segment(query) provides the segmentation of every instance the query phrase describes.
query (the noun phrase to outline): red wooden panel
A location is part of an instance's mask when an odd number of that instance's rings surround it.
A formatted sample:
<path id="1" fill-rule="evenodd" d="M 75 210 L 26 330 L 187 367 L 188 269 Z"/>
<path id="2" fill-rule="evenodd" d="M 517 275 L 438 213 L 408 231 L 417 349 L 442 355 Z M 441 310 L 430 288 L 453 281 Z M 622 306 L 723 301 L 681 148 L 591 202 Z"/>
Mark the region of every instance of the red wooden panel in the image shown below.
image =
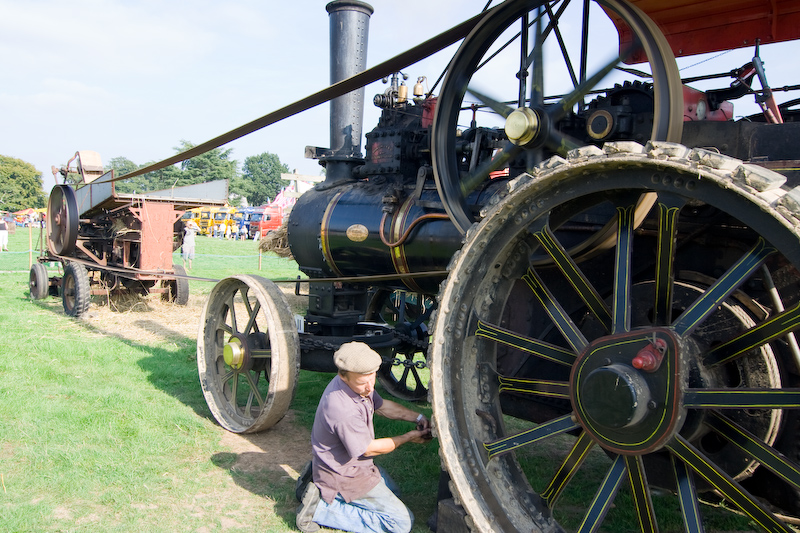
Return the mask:
<path id="1" fill-rule="evenodd" d="M 758 38 L 762 44 L 800 39 L 800 1 L 791 0 L 631 0 L 633 4 L 640 8 L 654 20 L 666 37 L 676 57 L 753 46 Z M 630 34 L 618 26 L 622 45 L 630 41 Z"/>

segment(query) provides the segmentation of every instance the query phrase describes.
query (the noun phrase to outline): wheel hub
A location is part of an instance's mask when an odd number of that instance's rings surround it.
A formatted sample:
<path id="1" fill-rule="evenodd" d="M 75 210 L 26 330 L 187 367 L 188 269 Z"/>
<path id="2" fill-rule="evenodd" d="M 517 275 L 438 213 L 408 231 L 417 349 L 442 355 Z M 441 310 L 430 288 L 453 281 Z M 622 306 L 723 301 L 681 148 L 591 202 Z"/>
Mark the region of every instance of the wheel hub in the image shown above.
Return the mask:
<path id="1" fill-rule="evenodd" d="M 533 143 L 539 135 L 542 130 L 544 122 L 536 110 L 526 107 L 522 107 L 510 113 L 506 119 L 504 130 L 509 140 L 513 143 L 519 146 L 524 146 Z"/>
<path id="2" fill-rule="evenodd" d="M 249 358 L 247 352 L 246 345 L 238 335 L 233 335 L 223 347 L 223 358 L 226 364 L 235 370 L 241 370 Z"/>
<path id="3" fill-rule="evenodd" d="M 597 400 L 586 403 L 585 410 L 587 416 L 598 425 L 608 428 L 617 429 L 634 426 L 643 420 L 648 411 L 648 405 L 651 401 L 651 394 L 647 383 L 638 371 L 626 364 L 612 364 L 593 370 L 582 383 L 581 395 L 586 398 L 592 398 Z"/>
<path id="4" fill-rule="evenodd" d="M 679 430 L 686 411 L 680 407 L 681 348 L 677 337 L 665 328 L 647 328 L 628 333 L 601 337 L 589 345 L 578 358 L 571 375 L 572 404 L 577 418 L 588 433 L 606 449 L 622 454 L 642 454 L 658 450 Z M 663 357 L 659 364 L 636 369 L 637 359 L 654 351 Z"/>

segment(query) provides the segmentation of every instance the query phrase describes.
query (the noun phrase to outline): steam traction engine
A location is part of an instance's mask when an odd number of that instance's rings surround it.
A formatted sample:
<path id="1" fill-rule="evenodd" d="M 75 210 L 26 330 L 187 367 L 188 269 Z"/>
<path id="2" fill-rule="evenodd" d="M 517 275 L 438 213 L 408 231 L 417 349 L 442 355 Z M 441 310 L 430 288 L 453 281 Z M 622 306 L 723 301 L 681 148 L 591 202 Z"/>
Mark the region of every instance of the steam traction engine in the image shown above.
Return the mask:
<path id="1" fill-rule="evenodd" d="M 62 175 L 65 183 L 54 187 L 49 196 L 46 221 L 46 232 L 40 255 L 31 269 L 29 282 L 31 299 L 43 299 L 50 294 L 61 295 L 65 314 L 78 318 L 88 310 L 92 294 L 128 292 L 137 294 L 160 293 L 163 299 L 185 306 L 189 296 L 188 280 L 184 267 L 172 263 L 173 252 L 181 246 L 183 225 L 178 220 L 185 209 L 205 205 L 223 205 L 227 199 L 227 180 L 138 194 L 117 193 L 114 186 L 114 171 L 104 171 L 100 155 L 92 151 L 78 151 L 65 167 L 53 170 L 54 176 Z M 59 263 L 64 275 L 50 277 L 44 263 Z M 76 188 L 66 183 L 67 174 L 79 175 L 81 181 Z"/>
<path id="2" fill-rule="evenodd" d="M 756 2 L 743 2 L 737 15 L 750 14 L 747 25 L 712 1 L 686 4 L 605 0 L 573 7 L 564 2 L 508 1 L 389 62 L 395 74 L 387 91 L 374 99 L 382 114 L 360 155 L 362 88 L 331 101 L 331 149 L 308 148 L 326 168 L 326 180 L 299 199 L 287 224 L 292 255 L 309 279 L 307 315 L 295 318 L 277 285 L 254 276 L 235 276 L 216 285 L 204 309 L 198 339 L 198 367 L 207 402 L 218 422 L 233 432 L 252 432 L 270 427 L 283 417 L 293 396 L 299 368 L 333 371 L 331 352 L 353 338 L 368 343 L 386 359 L 378 377 L 390 392 L 406 399 L 430 398 L 444 466 L 473 531 L 560 531 L 558 499 L 581 468 L 590 449 L 599 447 L 610 459 L 578 528 L 593 531 L 601 524 L 621 485 L 628 485 L 642 532 L 658 529 L 651 488 L 677 493 L 686 530 L 703 531 L 700 499 L 721 498 L 767 531 L 791 531 L 780 513 L 797 514 L 800 471 L 797 466 L 800 351 L 792 332 L 800 326 L 798 222 L 800 218 L 800 191 L 794 188 L 798 148 L 792 103 L 776 106 L 756 43 L 796 39 L 800 10 L 789 2 L 774 2 L 768 13 Z M 371 7 L 356 0 L 330 3 L 332 90 L 362 71 Z M 699 33 L 719 35 L 719 47 L 756 46 L 753 62 L 725 73 L 729 79 L 713 90 L 689 89 L 680 78 L 674 57 L 720 49 Z M 409 99 L 399 71 L 420 58 L 413 54 L 438 49 L 463 36 L 436 99 L 416 89 Z M 559 462 L 544 476 L 532 472 L 533 447 L 558 438 Z M 732 100 L 753 94 L 765 112 L 733 122 Z M 566 43 L 568 21 L 583 21 L 578 43 Z M 608 43 L 607 28 L 614 25 L 621 41 Z"/>

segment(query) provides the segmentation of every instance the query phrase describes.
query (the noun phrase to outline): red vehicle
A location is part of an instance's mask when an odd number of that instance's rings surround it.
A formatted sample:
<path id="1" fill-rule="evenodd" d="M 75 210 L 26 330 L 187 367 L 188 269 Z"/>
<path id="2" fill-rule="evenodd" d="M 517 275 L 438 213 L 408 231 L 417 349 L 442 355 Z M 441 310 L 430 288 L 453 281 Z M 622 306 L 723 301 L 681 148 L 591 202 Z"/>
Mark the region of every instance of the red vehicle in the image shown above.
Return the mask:
<path id="1" fill-rule="evenodd" d="M 282 209 L 277 207 L 262 206 L 255 209 L 250 219 L 248 234 L 250 239 L 254 239 L 257 232 L 259 236 L 264 236 L 277 229 L 281 226 L 283 218 Z"/>

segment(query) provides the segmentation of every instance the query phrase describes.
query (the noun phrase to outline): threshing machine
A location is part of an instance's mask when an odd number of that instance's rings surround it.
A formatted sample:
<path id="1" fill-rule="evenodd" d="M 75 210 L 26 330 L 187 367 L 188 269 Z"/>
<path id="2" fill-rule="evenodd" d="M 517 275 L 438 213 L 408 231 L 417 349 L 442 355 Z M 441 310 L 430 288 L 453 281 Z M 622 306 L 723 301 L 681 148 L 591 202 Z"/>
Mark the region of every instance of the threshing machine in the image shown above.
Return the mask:
<path id="1" fill-rule="evenodd" d="M 114 171 L 105 171 L 98 153 L 90 151 L 78 151 L 65 167 L 53 168 L 54 176 L 63 175 L 64 184 L 56 185 L 50 193 L 46 216 L 45 245 L 30 272 L 30 296 L 39 300 L 51 294 L 61 294 L 66 315 L 77 317 L 88 311 L 92 294 L 109 294 L 123 291 L 140 294 L 160 293 L 164 299 L 185 305 L 189 296 L 188 280 L 184 267 L 173 263 L 173 252 L 181 246 L 183 224 L 178 220 L 186 209 L 203 205 L 222 205 L 226 202 L 228 185 L 226 180 L 139 194 L 116 193 L 114 186 Z M 63 276 L 50 276 L 44 263 L 58 263 Z M 75 188 L 65 181 L 70 172 L 79 176 L 81 181 Z"/>

